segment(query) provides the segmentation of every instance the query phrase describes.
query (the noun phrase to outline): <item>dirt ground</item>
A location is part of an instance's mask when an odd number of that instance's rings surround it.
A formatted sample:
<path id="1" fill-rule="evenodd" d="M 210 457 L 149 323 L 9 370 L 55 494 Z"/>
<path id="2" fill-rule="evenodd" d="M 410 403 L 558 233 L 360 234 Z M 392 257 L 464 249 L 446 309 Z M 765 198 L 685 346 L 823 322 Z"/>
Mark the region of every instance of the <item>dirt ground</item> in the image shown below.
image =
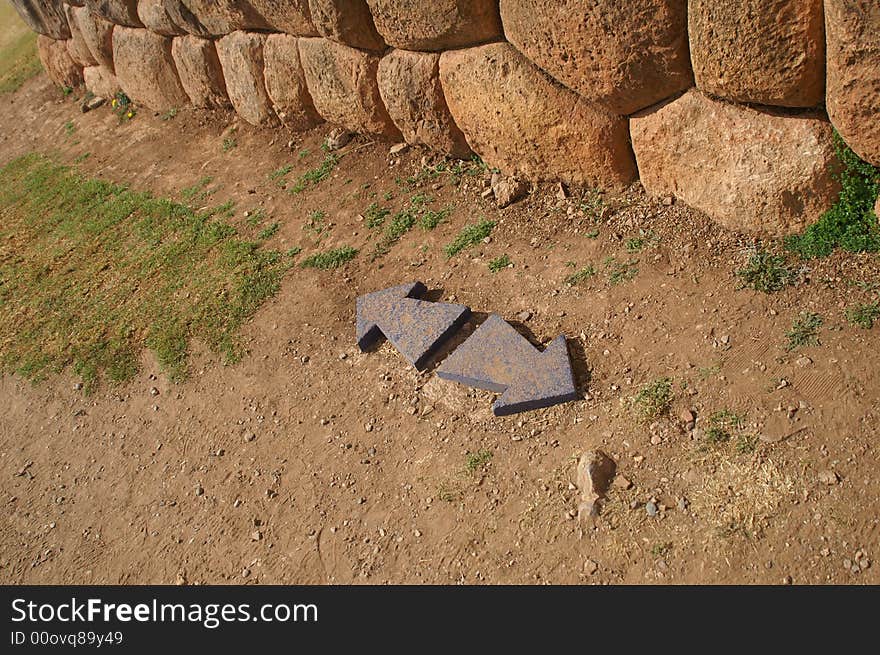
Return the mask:
<path id="1" fill-rule="evenodd" d="M 41 76 L 0 100 L 0 164 L 29 151 L 50 153 L 92 175 L 171 197 L 209 175 L 214 178 L 213 204 L 234 200 L 239 211 L 262 209 L 282 225 L 270 245 L 284 249 L 304 244 L 309 211 L 324 210 L 333 226 L 320 248 L 353 244 L 362 254 L 338 271 L 290 270 L 278 295 L 246 327 L 248 354 L 241 363 L 224 367 L 210 352 L 195 353 L 188 382 L 170 383 L 147 354 L 139 378 L 121 387 L 104 383 L 90 396 L 77 389 L 72 375 L 34 385 L 13 376 L 0 378 L 0 496 L 4 509 L 0 534 L 0 580 L 4 583 L 448 583 L 878 583 L 880 376 L 879 327 L 867 331 L 847 323 L 843 311 L 853 302 L 877 298 L 878 256 L 836 255 L 803 268 L 800 282 L 771 296 L 741 288 L 736 275 L 754 240 L 723 231 L 692 210 L 645 196 L 639 186 L 604 198 L 595 237 L 591 205 L 546 184 L 504 211 L 482 197 L 485 175 L 465 176 L 458 187 L 445 175 L 402 187 L 400 179 L 418 174 L 428 153 L 412 148 L 396 157 L 387 144 L 356 138 L 331 178 L 293 197 L 269 177 L 285 163 L 295 166 L 290 178 L 319 163 L 327 126 L 298 135 L 241 126 L 231 138 L 232 115 L 183 109 L 173 118 L 144 111 L 123 124 L 106 107 L 84 114 Z M 388 344 L 367 354 L 354 347 L 354 308 L 357 295 L 418 279 L 440 296 L 521 323 L 540 342 L 567 334 L 584 400 L 508 418 L 491 416 L 492 395 L 414 372 Z M 377 262 L 367 256 L 375 240 L 358 215 L 389 191 L 397 202 L 415 192 L 428 193 L 437 207 L 455 205 L 449 220 L 430 233 L 415 228 Z M 618 478 L 594 523 L 573 518 L 579 493 L 572 483 L 579 454 L 599 447 L 617 462 Z M 646 382 L 671 377 L 676 395 L 668 417 L 640 423 L 628 402 Z M 465 224 L 482 216 L 499 222 L 489 241 L 448 260 L 442 250 Z M 819 345 L 787 352 L 785 333 L 803 310 L 824 316 Z M 745 417 L 730 443 L 706 447 L 707 417 L 726 408 Z M 633 280 L 611 285 L 609 255 L 638 268 Z M 574 287 L 563 282 L 573 269 L 593 264 L 599 274 Z M 505 253 L 514 266 L 492 274 L 486 263 Z M 684 409 L 696 413 L 696 430 L 686 430 Z M 626 252 L 632 237 L 645 239 L 640 253 Z"/>

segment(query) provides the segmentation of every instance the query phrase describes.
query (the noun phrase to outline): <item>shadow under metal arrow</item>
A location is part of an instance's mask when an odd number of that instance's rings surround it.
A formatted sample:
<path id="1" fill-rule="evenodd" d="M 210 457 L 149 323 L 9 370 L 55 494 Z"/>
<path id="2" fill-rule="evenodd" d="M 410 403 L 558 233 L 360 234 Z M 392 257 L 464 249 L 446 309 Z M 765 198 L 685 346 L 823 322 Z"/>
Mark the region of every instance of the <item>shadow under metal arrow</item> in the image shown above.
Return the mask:
<path id="1" fill-rule="evenodd" d="M 357 342 L 362 351 L 368 349 L 384 335 L 405 358 L 418 370 L 423 370 L 437 349 L 468 320 L 471 313 L 469 308 L 463 305 L 423 301 L 419 299 L 428 289 L 420 282 L 412 282 L 362 296 L 357 299 Z"/>
<path id="2" fill-rule="evenodd" d="M 508 415 L 572 401 L 578 398 L 573 376 L 565 336 L 559 336 L 541 352 L 504 320 L 493 314 L 437 368 L 437 375 L 444 379 L 502 394 L 492 407 L 496 416 Z"/>

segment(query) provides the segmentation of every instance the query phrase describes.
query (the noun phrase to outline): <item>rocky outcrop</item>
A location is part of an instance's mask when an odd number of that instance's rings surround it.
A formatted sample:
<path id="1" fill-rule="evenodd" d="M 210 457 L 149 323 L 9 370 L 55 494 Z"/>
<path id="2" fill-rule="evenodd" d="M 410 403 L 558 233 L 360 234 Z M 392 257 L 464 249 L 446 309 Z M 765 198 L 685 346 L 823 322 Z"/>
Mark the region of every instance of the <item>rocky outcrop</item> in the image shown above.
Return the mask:
<path id="1" fill-rule="evenodd" d="M 278 121 L 265 88 L 264 75 L 264 58 L 263 51 L 266 35 L 250 32 L 236 31 L 216 41 L 217 52 L 222 68 L 230 101 L 241 118 L 254 125 L 275 125 Z"/>
<path id="2" fill-rule="evenodd" d="M 510 44 L 498 43 L 462 50 L 444 52 L 440 59 L 440 76 L 447 103 L 456 122 L 466 136 L 470 146 L 491 166 L 532 181 L 548 180 L 605 187 L 616 187 L 632 181 L 635 176 L 635 166 L 630 146 L 626 120 L 606 110 L 586 102 L 575 93 L 551 81 Z"/>
<path id="3" fill-rule="evenodd" d="M 510 42 L 539 67 L 589 101 L 599 104 L 616 113 L 626 115 L 647 107 L 686 89 L 693 84 L 687 40 L 687 0 L 561 0 L 549 3 L 538 0 L 501 0 L 500 5 L 505 34 Z"/>
<path id="4" fill-rule="evenodd" d="M 211 108 L 229 106 L 229 101 L 222 69 L 214 42 L 210 40 L 190 35 L 173 38 L 172 55 L 181 83 L 193 106 Z"/>
<path id="5" fill-rule="evenodd" d="M 94 62 L 107 68 L 112 72 L 115 68 L 113 61 L 112 42 L 113 24 L 93 14 L 85 7 L 73 9 L 74 20 L 82 39 L 87 47 Z M 72 33 L 76 30 L 71 29 Z"/>
<path id="6" fill-rule="evenodd" d="M 41 35 L 37 39 L 38 53 L 41 63 L 49 78 L 57 85 L 68 88 L 73 88 L 79 86 L 83 83 L 83 68 L 75 63 L 68 52 L 66 41 L 54 39 Z"/>
<path id="7" fill-rule="evenodd" d="M 306 38 L 299 40 L 300 55 L 309 91 L 318 112 L 325 120 L 336 123 L 354 131 L 379 135 L 391 139 L 401 139 L 402 135 L 391 119 L 381 99 L 377 84 L 378 56 L 337 43 L 324 38 Z"/>
<path id="8" fill-rule="evenodd" d="M 874 0 L 825 0 L 825 11 L 827 38 L 827 86 L 826 107 L 832 123 L 846 142 L 858 155 L 876 166 L 880 166 L 880 4 Z"/>
<path id="9" fill-rule="evenodd" d="M 795 118 L 711 99 L 693 89 L 677 100 L 630 118 L 632 140 L 642 182 L 647 191 L 655 195 L 674 195 L 730 229 L 777 236 L 798 231 L 815 221 L 835 200 L 838 188 L 832 177 L 836 161 L 832 141 L 832 126 L 820 116 Z"/>
<path id="10" fill-rule="evenodd" d="M 61 0 L 9 0 L 13 6 L 32 31 L 58 40 L 64 40 L 70 38 L 70 34 L 67 20 L 64 14 L 64 8 Z"/>
<path id="11" fill-rule="evenodd" d="M 310 11 L 312 20 L 319 34 L 334 41 L 348 45 L 356 48 L 381 52 L 385 50 L 386 44 L 376 30 L 372 16 L 365 0 L 309 0 Z"/>
<path id="12" fill-rule="evenodd" d="M 264 71 L 266 88 L 276 114 L 284 125 L 296 130 L 307 130 L 322 122 L 308 91 L 297 45 L 298 38 L 285 34 L 274 34 L 267 37 L 264 48 Z"/>
<path id="13" fill-rule="evenodd" d="M 116 76 L 123 90 L 133 101 L 151 109 L 162 111 L 179 107 L 188 102 L 188 98 L 180 82 L 172 56 L 172 39 L 143 29 L 115 26 L 113 34 L 113 57 L 115 65 Z"/>
<path id="14" fill-rule="evenodd" d="M 137 12 L 138 0 L 84 0 L 84 6 L 88 7 L 92 13 L 100 17 L 117 25 L 132 27 L 143 27 Z"/>
<path id="15" fill-rule="evenodd" d="M 444 96 L 439 77 L 439 54 L 393 50 L 380 61 L 378 69 L 378 83 L 381 96 L 392 119 L 403 135 L 407 143 L 425 145 L 434 150 L 456 157 L 467 157 L 471 152 L 464 135 L 454 122 Z"/>
<path id="16" fill-rule="evenodd" d="M 387 43 L 395 48 L 434 51 L 468 46 L 498 39 L 502 32 L 497 0 L 367 0 L 377 30 Z"/>
<path id="17" fill-rule="evenodd" d="M 690 0 L 688 17 L 690 42 L 696 85 L 704 92 L 740 102 L 789 107 L 814 107 L 820 103 L 824 95 L 825 43 L 821 0 L 738 0 L 734 2 L 719 2 L 715 0 Z"/>
<path id="18" fill-rule="evenodd" d="M 121 89 L 117 79 L 111 70 L 101 65 L 88 67 L 83 69 L 84 82 L 86 89 L 96 96 L 104 98 L 111 98 L 117 94 Z"/>

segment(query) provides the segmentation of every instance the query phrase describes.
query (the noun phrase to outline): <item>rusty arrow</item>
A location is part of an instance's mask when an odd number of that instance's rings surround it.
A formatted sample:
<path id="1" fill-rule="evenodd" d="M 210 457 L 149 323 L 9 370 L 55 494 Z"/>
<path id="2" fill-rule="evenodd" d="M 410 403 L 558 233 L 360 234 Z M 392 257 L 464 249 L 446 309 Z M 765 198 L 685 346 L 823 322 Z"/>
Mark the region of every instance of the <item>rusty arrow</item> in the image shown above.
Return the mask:
<path id="1" fill-rule="evenodd" d="M 463 305 L 423 301 L 419 299 L 428 289 L 420 282 L 412 282 L 362 296 L 357 299 L 357 342 L 361 350 L 366 350 L 384 335 L 405 358 L 418 370 L 424 369 L 429 359 L 445 341 L 470 318 L 470 309 Z"/>
<path id="2" fill-rule="evenodd" d="M 493 405 L 494 415 L 501 416 L 536 409 L 574 400 L 578 397 L 575 386 L 565 336 L 558 336 L 543 352 L 539 351 L 502 318 L 493 314 L 456 350 L 444 361 L 437 371 L 439 377 L 473 387 L 501 393 L 500 397 Z"/>

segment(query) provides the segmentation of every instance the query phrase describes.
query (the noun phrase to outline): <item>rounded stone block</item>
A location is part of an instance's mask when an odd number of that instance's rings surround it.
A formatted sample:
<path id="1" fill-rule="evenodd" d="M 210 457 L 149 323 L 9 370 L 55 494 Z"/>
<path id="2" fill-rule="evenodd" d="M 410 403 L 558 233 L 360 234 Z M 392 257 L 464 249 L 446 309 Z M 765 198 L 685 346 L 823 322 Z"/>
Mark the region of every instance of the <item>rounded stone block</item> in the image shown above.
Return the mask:
<path id="1" fill-rule="evenodd" d="M 172 55 L 181 83 L 193 106 L 210 108 L 230 106 L 222 69 L 214 42 L 191 35 L 173 38 L 172 47 Z"/>
<path id="2" fill-rule="evenodd" d="M 821 0 L 735 0 L 724 2 L 713 0 L 689 0 L 688 15 L 690 46 L 696 84 L 703 92 L 739 102 L 788 107 L 815 107 L 823 99 L 825 80 L 825 43 Z"/>
<path id="3" fill-rule="evenodd" d="M 501 0 L 500 8 L 505 34 L 510 42 L 540 68 L 590 101 L 601 105 L 618 114 L 626 115 L 652 105 L 692 86 L 693 82 L 687 39 L 687 0 L 560 0 L 550 3 L 539 0 Z"/>
<path id="4" fill-rule="evenodd" d="M 88 7 L 94 14 L 116 25 L 131 27 L 144 27 L 137 13 L 138 0 L 84 0 L 84 6 Z"/>
<path id="5" fill-rule="evenodd" d="M 187 33 L 183 29 L 174 22 L 166 9 L 164 0 L 139 0 L 137 7 L 137 13 L 140 20 L 146 28 L 152 31 L 165 36 L 175 36 Z"/>
<path id="6" fill-rule="evenodd" d="M 839 188 L 832 175 L 837 163 L 833 145 L 833 132 L 830 123 L 818 114 L 791 116 L 711 99 L 694 89 L 671 102 L 630 118 L 632 139 L 642 183 L 648 192 L 655 195 L 674 195 L 689 205 L 702 211 L 728 229 L 766 235 L 779 236 L 799 231 L 819 218 L 835 201 Z"/>
<path id="7" fill-rule="evenodd" d="M 385 50 L 386 44 L 377 31 L 369 8 L 365 0 L 308 0 L 312 20 L 319 35 L 356 48 L 381 52 Z"/>
<path id="8" fill-rule="evenodd" d="M 67 19 L 71 36 L 67 43 L 68 50 L 71 56 L 77 64 L 84 67 L 96 65 L 98 63 L 87 45 L 79 26 L 76 12 L 81 11 L 89 11 L 84 8 L 76 8 L 66 4 L 64 7 L 66 19 Z"/>
<path id="9" fill-rule="evenodd" d="M 86 89 L 96 96 L 104 98 L 113 98 L 121 89 L 117 79 L 111 70 L 103 66 L 95 66 L 87 67 L 83 69 L 84 82 Z"/>
<path id="10" fill-rule="evenodd" d="M 507 173 L 533 181 L 556 181 L 605 187 L 620 187 L 635 179 L 635 164 L 630 146 L 626 120 L 598 106 L 588 103 L 575 93 L 554 82 L 508 43 L 498 43 L 468 49 L 444 52 L 440 58 L 440 78 L 448 105 L 457 124 L 464 133 L 470 146 L 486 163 Z"/>
<path id="11" fill-rule="evenodd" d="M 436 51 L 470 46 L 501 38 L 502 32 L 497 0 L 367 0 L 377 30 L 387 44 L 399 49 Z"/>
<path id="12" fill-rule="evenodd" d="M 113 54 L 116 76 L 125 94 L 134 101 L 154 110 L 163 111 L 179 107 L 188 102 L 188 98 L 179 80 L 172 55 L 172 39 L 152 32 L 148 30 L 116 26 L 113 32 Z"/>
<path id="13" fill-rule="evenodd" d="M 425 145 L 434 150 L 456 157 L 464 158 L 470 155 L 471 151 L 462 132 L 455 123 L 444 97 L 439 74 L 439 53 L 434 53 L 393 50 L 379 62 L 377 79 L 381 96 L 392 120 L 402 133 L 407 143 Z"/>
<path id="14" fill-rule="evenodd" d="M 32 31 L 56 40 L 67 40 L 70 36 L 68 22 L 64 14 L 64 7 L 61 0 L 10 0 L 12 5 Z"/>
<path id="15" fill-rule="evenodd" d="M 309 0 L 250 0 L 250 3 L 258 13 L 266 28 L 296 36 L 314 36 L 318 35 L 310 15 Z M 259 25 L 247 26 L 259 30 Z"/>
<path id="16" fill-rule="evenodd" d="M 265 66 L 264 71 L 266 87 L 276 113 L 283 124 L 295 130 L 307 130 L 322 122 L 309 93 L 300 59 L 296 37 L 286 34 L 274 34 L 268 36 L 264 49 Z"/>
<path id="17" fill-rule="evenodd" d="M 378 89 L 377 76 L 379 57 L 323 38 L 305 38 L 299 40 L 300 55 L 309 91 L 318 112 L 325 120 L 339 124 L 355 132 L 374 134 L 388 138 L 400 140 L 402 135 L 391 119 L 383 103 Z"/>
<path id="18" fill-rule="evenodd" d="M 253 125 L 260 126 L 276 125 L 278 121 L 266 89 L 264 78 L 264 55 L 263 51 L 266 38 L 265 34 L 241 31 L 236 31 L 216 41 L 217 52 L 223 72 L 229 98 L 236 111 L 242 119 Z"/>
<path id="19" fill-rule="evenodd" d="M 37 39 L 38 55 L 48 77 L 56 84 L 63 87 L 75 88 L 83 83 L 83 69 L 70 57 L 66 41 L 53 39 L 40 34 Z"/>
<path id="20" fill-rule="evenodd" d="M 112 40 L 113 24 L 95 15 L 86 7 L 73 8 L 73 15 L 81 37 L 90 52 L 92 58 L 96 63 L 113 71 L 114 69 L 112 46 Z"/>

